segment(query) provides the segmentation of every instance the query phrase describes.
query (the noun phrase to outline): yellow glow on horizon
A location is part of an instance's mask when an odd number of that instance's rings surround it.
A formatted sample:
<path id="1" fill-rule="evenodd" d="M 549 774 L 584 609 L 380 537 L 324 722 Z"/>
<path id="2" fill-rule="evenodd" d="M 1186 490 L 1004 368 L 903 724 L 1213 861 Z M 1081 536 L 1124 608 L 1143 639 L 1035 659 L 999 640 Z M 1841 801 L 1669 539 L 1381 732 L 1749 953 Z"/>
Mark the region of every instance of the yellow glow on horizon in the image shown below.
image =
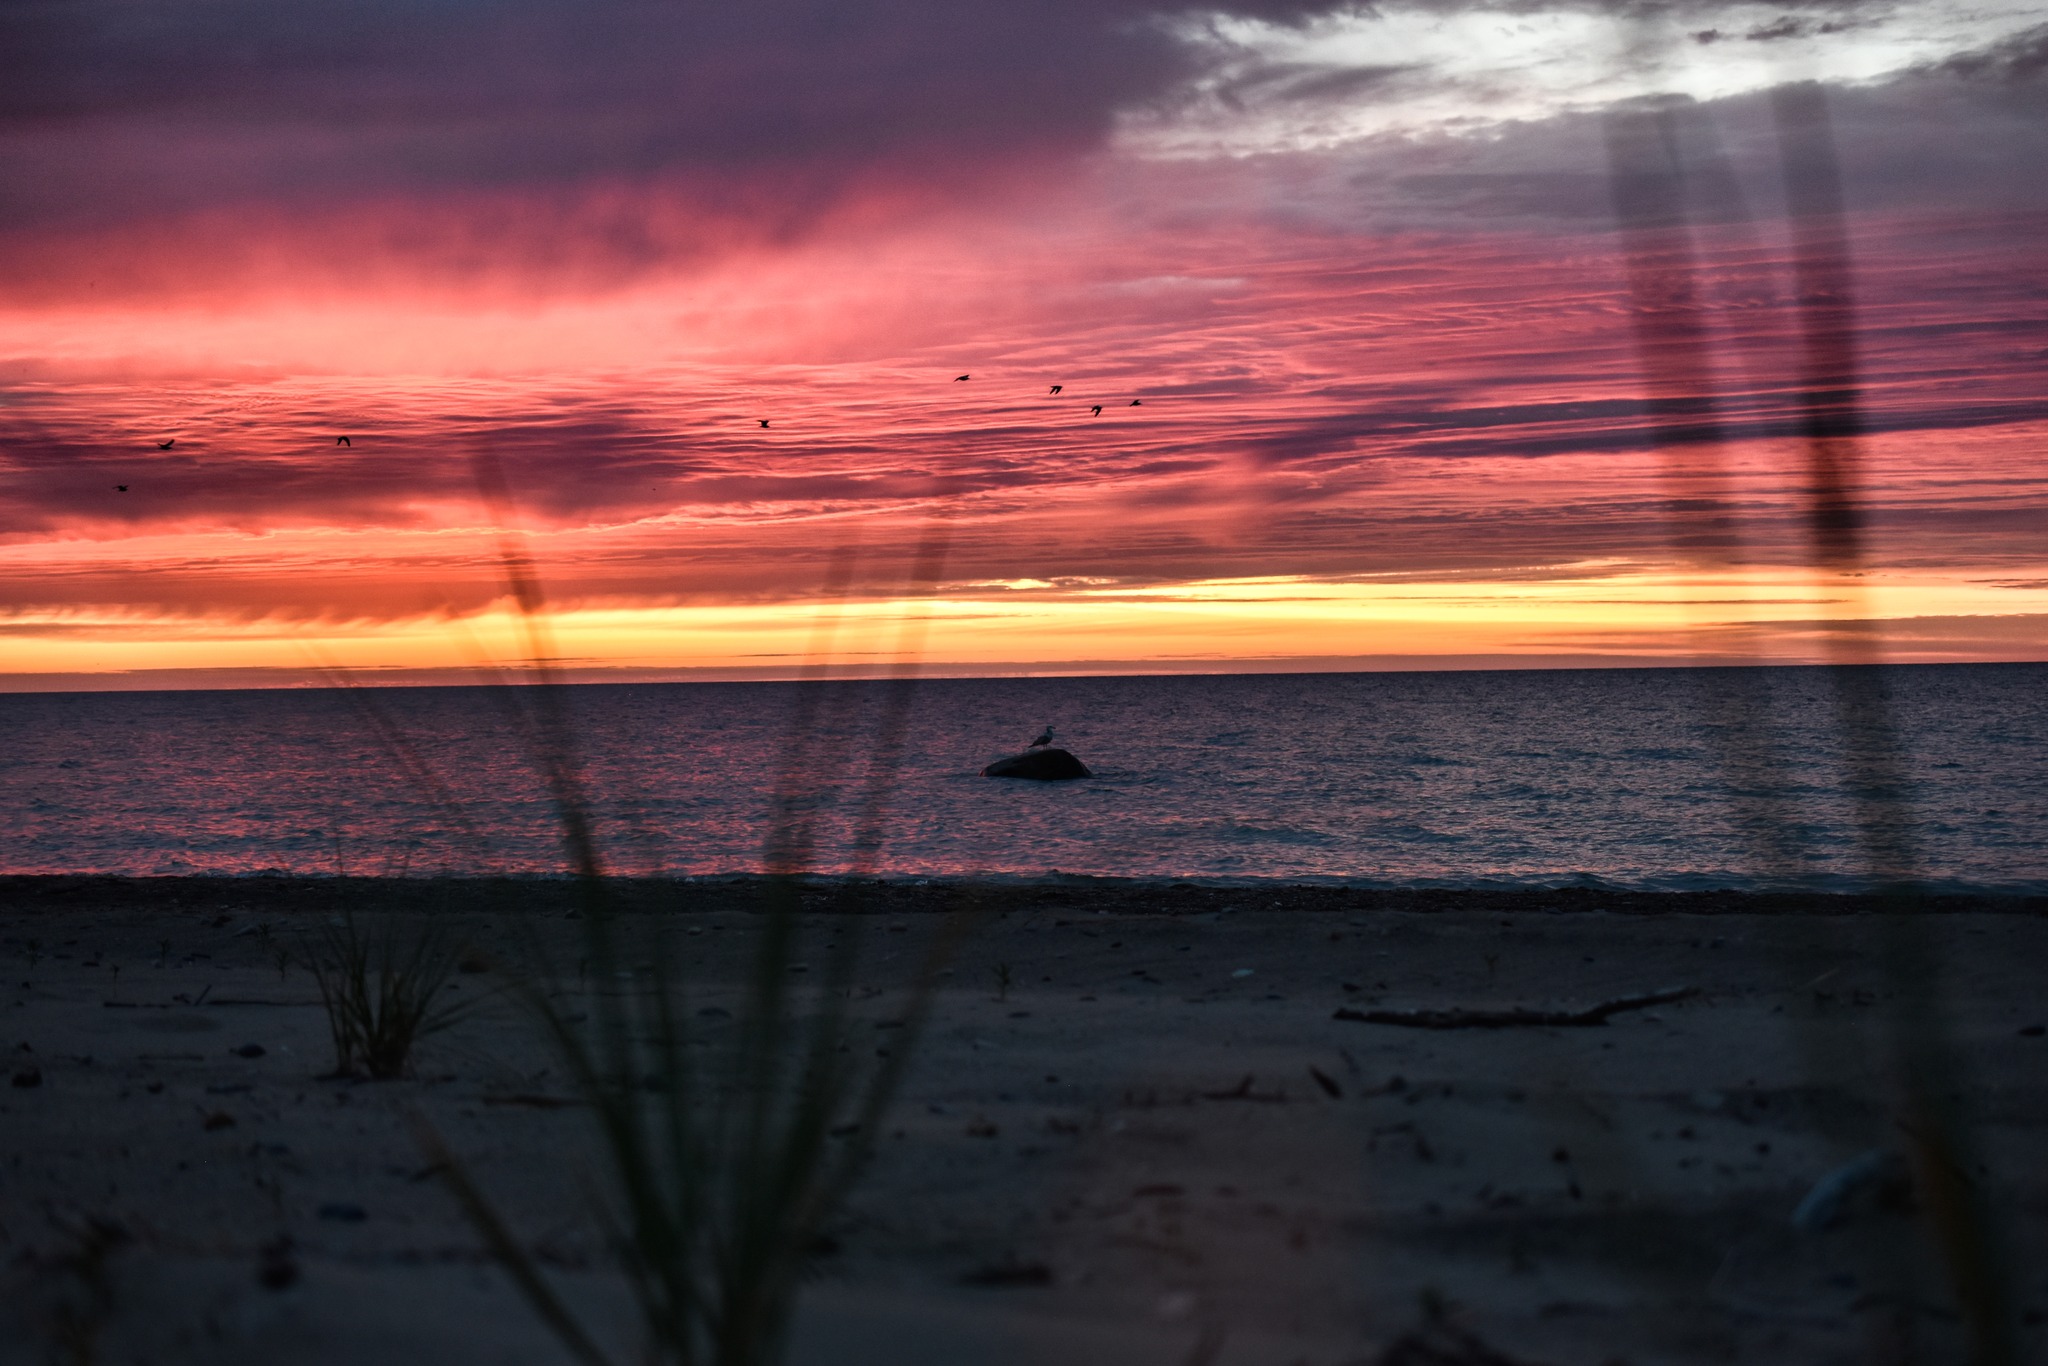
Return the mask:
<path id="1" fill-rule="evenodd" d="M 2048 657 L 2048 588 L 1955 573 L 1823 580 L 1799 567 L 1706 574 L 1587 564 L 1570 575 L 1502 581 L 1268 578 L 1224 579 L 1139 587 L 961 586 L 941 596 L 711 605 L 585 605 L 549 612 L 542 624 L 553 657 L 578 670 L 674 668 L 780 672 L 805 664 L 842 670 L 910 664 L 972 672 L 976 667 L 1099 660 L 1164 665 L 1216 665 L 1317 657 L 1604 657 L 1819 662 L 1829 658 L 1828 638 L 1865 621 L 1895 659 Z M 134 670 L 458 669 L 517 663 L 530 655 L 527 626 L 505 602 L 473 615 L 343 621 L 237 620 L 124 612 L 48 612 L 4 617 L 10 675 L 115 673 Z M 1916 623 L 1943 622 L 1945 633 L 1932 637 Z"/>

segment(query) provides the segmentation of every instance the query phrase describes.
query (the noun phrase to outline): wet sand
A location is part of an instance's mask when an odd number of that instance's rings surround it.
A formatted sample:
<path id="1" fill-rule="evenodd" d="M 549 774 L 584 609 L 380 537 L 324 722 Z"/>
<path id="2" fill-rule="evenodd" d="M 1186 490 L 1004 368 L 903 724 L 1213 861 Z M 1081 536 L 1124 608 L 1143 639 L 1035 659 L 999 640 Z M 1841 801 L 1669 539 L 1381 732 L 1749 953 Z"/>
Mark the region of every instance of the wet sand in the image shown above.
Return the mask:
<path id="1" fill-rule="evenodd" d="M 1971 1178 L 1998 1212 L 2026 1349 L 2043 1349 L 2048 1276 L 2048 911 L 2041 903 L 1955 902 L 1910 927 L 1873 900 L 1203 886 L 1075 882 L 822 888 L 806 894 L 810 941 L 862 935 L 861 1025 L 884 1048 L 913 966 L 956 911 L 972 917 L 872 1166 L 817 1255 L 792 1347 L 798 1363 L 1339 1363 L 1479 1360 L 1462 1334 L 1527 1363 L 1877 1361 L 1913 1342 L 1929 1361 L 1961 1359 L 1956 1300 L 1931 1256 L 1910 1180 L 1872 1182 L 1827 1230 L 1800 1232 L 1790 1215 L 1817 1179 L 1870 1149 L 1904 1151 L 1886 1040 L 1912 1005 L 1886 954 L 1938 970 L 1941 1020 L 1956 1049 L 1950 1098 L 1969 1121 Z M 472 1167 L 573 1300 L 626 1344 L 631 1321 L 581 1192 L 596 1159 L 588 1122 L 527 1019 L 497 992 L 515 926 L 528 926 L 568 964 L 582 929 L 567 885 L 296 880 L 0 879 L 0 1361 L 563 1363 L 429 1169 L 411 1126 L 423 1114 Z M 437 917 L 482 950 L 454 991 L 486 999 L 476 1014 L 423 1046 L 414 1077 L 382 1083 L 332 1078 L 325 1014 L 293 948 L 345 906 L 367 919 Z M 709 1034 L 741 994 L 761 888 L 632 884 L 629 915 L 676 913 L 691 949 L 690 1002 Z M 1696 994 L 1589 1025 L 1432 1030 L 1338 1018 L 1394 1009 L 1569 1008 L 1680 986 Z"/>

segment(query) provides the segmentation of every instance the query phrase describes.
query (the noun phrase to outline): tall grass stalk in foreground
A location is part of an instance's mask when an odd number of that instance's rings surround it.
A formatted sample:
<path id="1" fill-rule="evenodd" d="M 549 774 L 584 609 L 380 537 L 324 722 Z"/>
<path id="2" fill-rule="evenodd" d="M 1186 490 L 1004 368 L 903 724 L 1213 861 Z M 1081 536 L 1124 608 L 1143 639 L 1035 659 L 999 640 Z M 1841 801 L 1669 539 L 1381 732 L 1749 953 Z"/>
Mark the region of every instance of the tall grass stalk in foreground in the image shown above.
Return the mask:
<path id="1" fill-rule="evenodd" d="M 643 1360 L 677 1366 L 767 1366 L 781 1358 L 805 1261 L 871 1155 L 873 1139 L 915 1046 L 939 970 L 963 923 L 956 915 L 938 936 L 894 1017 L 905 1026 L 880 1058 L 855 1045 L 850 1002 L 859 953 L 858 916 L 846 916 L 811 987 L 794 985 L 802 944 L 800 883 L 788 875 L 772 882 L 740 1008 L 718 1036 L 701 1035 L 664 916 L 622 916 L 605 882 L 549 645 L 538 582 L 524 551 L 507 539 L 500 550 L 527 641 L 533 686 L 500 693 L 547 782 L 582 898 L 581 931 L 592 991 L 572 994 L 535 975 L 518 988 L 595 1123 L 600 1163 L 596 1213 L 637 1304 Z M 586 1366 L 608 1366 L 610 1358 L 563 1299 L 502 1214 L 438 1135 L 422 1123 L 421 1140 L 474 1226 L 544 1322 Z M 889 695 L 884 722 L 873 746 L 859 847 L 870 848 L 907 719 L 908 675 Z M 769 839 L 771 867 L 793 872 L 808 860 L 810 832 L 785 815 Z M 495 465 L 480 456 L 476 470 L 486 500 L 502 508 L 505 493 Z M 934 578 L 945 540 L 928 535 L 918 569 Z M 809 721 L 799 719 L 785 776 L 799 772 Z M 627 928 L 637 930 L 630 956 L 620 943 Z M 856 911 L 850 886 L 837 910 Z"/>
<path id="2" fill-rule="evenodd" d="M 636 1301 L 645 1360 L 679 1366 L 762 1366 L 780 1359 L 804 1266 L 872 1152 L 872 1141 L 913 1050 L 943 946 L 936 947 L 898 1015 L 905 1025 L 883 1059 L 852 1045 L 851 986 L 856 952 L 850 932 L 831 948 L 815 988 L 791 986 L 801 938 L 793 886 L 763 918 L 743 1002 L 719 1037 L 700 1036 L 673 946 L 655 914 L 642 917 L 641 969 L 622 978 L 618 914 L 600 884 L 591 884 L 583 915 L 594 989 L 582 998 L 532 982 L 522 991 L 598 1130 L 601 1188 L 595 1212 Z M 610 1360 L 556 1291 L 507 1221 L 440 1140 L 428 1132 L 424 1140 L 469 1218 L 537 1312 L 579 1360 L 595 1366 Z"/>
<path id="3" fill-rule="evenodd" d="M 1845 788 L 1868 876 L 1887 902 L 1875 947 L 1888 981 L 1888 1057 L 1897 1090 L 1894 1123 L 1910 1152 L 1933 1246 L 1945 1264 L 1975 1364 L 2001 1366 L 2021 1359 L 2011 1263 L 1998 1204 L 1967 1175 L 1978 1167 L 1960 1072 L 1966 1057 L 1952 1035 L 1928 905 L 1916 886 L 1923 871 L 1914 848 L 1915 816 L 1902 736 L 1878 666 L 1885 660 L 1882 618 L 1866 600 L 1873 545 L 1863 482 L 1869 477 L 1855 267 L 1827 87 L 1804 80 L 1775 86 L 1769 100 L 1783 190 L 1790 279 L 1785 326 L 1723 332 L 1702 322 L 1712 309 L 1672 308 L 1673 299 L 1706 299 L 1713 276 L 1688 243 L 1689 219 L 1716 193 L 1679 148 L 1708 129 L 1684 132 L 1670 110 L 1635 110 L 1609 119 L 1610 179 L 1625 244 L 1638 356 L 1649 392 L 1667 411 L 1650 426 L 1664 452 L 1673 508 L 1715 509 L 1711 536 L 1695 524 L 1672 548 L 1704 568 L 1741 569 L 1740 520 L 1726 517 L 1735 466 L 1723 470 L 1719 446 L 1737 436 L 1713 415 L 1721 345 L 1734 345 L 1743 368 L 1792 361 L 1784 390 L 1801 414 L 1796 433 L 1804 460 L 1805 562 L 1828 597 L 1827 628 L 1815 637 L 1825 651 Z M 1713 731 L 1768 873 L 1798 878 L 1802 853 L 1794 791 L 1775 756 L 1767 688 L 1751 687 L 1745 704 L 1718 718 Z M 1797 1016 L 1806 1068 L 1817 1079 L 1869 1041 Z M 1850 1106 L 1820 1120 L 1827 1137 L 1846 1146 L 1897 1142 Z M 1798 974 L 1848 945 L 1819 924 Z M 1707 416 L 1679 420 L 1669 400 L 1682 393 Z M 1775 351 L 1780 335 L 1794 340 L 1793 351 Z M 1740 355 L 1757 343 L 1773 349 Z"/>
<path id="4" fill-rule="evenodd" d="M 304 962 L 315 978 L 332 1035 L 336 1075 L 363 1074 L 382 1080 L 404 1075 L 419 1040 L 453 1026 L 468 1010 L 468 1004 L 445 999 L 444 990 L 457 967 L 465 946 L 433 927 L 402 932 L 389 921 L 377 935 L 365 933 L 351 912 L 332 923 L 303 951 Z"/>

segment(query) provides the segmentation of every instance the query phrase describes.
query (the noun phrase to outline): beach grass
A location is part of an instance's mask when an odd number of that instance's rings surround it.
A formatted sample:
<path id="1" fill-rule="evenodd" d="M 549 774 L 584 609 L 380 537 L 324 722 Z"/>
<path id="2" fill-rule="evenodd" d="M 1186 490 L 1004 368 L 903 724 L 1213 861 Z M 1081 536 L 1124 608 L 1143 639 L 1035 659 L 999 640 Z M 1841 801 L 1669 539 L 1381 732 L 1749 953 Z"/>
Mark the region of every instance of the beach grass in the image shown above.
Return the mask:
<path id="1" fill-rule="evenodd" d="M 905 999 L 890 1002 L 893 1045 L 880 1056 L 854 1045 L 853 979 L 859 956 L 858 927 L 845 921 L 816 964 L 807 960 L 794 889 L 761 915 L 743 995 L 732 1007 L 697 1008 L 670 916 L 634 916 L 631 955 L 619 952 L 628 926 L 594 885 L 584 914 L 590 988 L 578 992 L 535 976 L 517 988 L 596 1131 L 599 1176 L 593 1209 L 637 1306 L 640 1359 L 682 1366 L 758 1366 L 779 1360 L 806 1265 L 872 1153 L 872 1142 L 916 1045 L 943 950 L 937 947 Z M 457 1155 L 429 1130 L 421 1137 L 471 1223 L 539 1316 L 578 1360 L 594 1364 L 613 1360 L 560 1296 L 532 1252 Z"/>
<path id="2" fill-rule="evenodd" d="M 407 1074 L 419 1041 L 454 1026 L 471 1008 L 470 1003 L 449 1000 L 444 991 L 458 967 L 466 946 L 429 922 L 404 926 L 388 921 L 379 932 L 366 931 L 350 910 L 309 940 L 300 957 L 315 979 L 332 1037 L 335 1075 L 364 1075 L 383 1081 Z"/>
<path id="3" fill-rule="evenodd" d="M 677 1366 L 768 1366 L 783 1356 L 800 1281 L 824 1231 L 872 1155 L 873 1138 L 904 1074 L 957 932 L 941 934 L 893 1014 L 902 1030 L 871 1057 L 852 1038 L 861 917 L 848 913 L 826 937 L 815 973 L 801 931 L 801 878 L 811 834 L 786 800 L 767 837 L 772 862 L 783 867 L 756 922 L 752 966 L 737 1006 L 696 1014 L 685 960 L 676 947 L 675 911 L 624 918 L 612 898 L 546 628 L 539 581 L 524 550 L 509 537 L 501 547 L 506 579 L 528 637 L 527 686 L 496 690 L 553 799 L 567 863 L 581 891 L 582 964 L 575 992 L 537 955 L 514 989 L 546 1039 L 594 1127 L 599 1163 L 593 1210 L 632 1294 L 639 1321 L 639 1360 Z M 422 1120 L 419 1137 L 471 1223 L 540 1318 L 578 1360 L 596 1366 L 613 1358 L 555 1290 L 536 1257 L 455 1152 Z M 866 799 L 869 827 L 875 826 L 900 746 L 910 679 L 894 687 Z M 493 461 L 479 457 L 476 472 L 487 504 L 504 506 L 503 480 Z M 807 716 L 790 735 L 784 777 L 798 772 L 811 727 Z"/>

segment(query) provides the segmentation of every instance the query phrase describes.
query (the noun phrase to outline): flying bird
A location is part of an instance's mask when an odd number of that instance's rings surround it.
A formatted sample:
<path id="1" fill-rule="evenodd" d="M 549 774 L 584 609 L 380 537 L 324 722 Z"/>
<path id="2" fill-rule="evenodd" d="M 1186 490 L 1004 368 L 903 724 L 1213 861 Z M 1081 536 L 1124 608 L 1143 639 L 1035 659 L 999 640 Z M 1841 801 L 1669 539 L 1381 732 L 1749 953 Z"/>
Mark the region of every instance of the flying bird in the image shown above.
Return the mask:
<path id="1" fill-rule="evenodd" d="M 114 486 L 116 491 L 124 493 L 128 491 L 128 486 L 125 484 L 121 484 Z"/>
<path id="2" fill-rule="evenodd" d="M 1026 748 L 1036 748 L 1049 746 L 1053 738 L 1053 729 L 1052 725 L 1047 725 L 1037 738 L 1032 740 Z"/>
<path id="3" fill-rule="evenodd" d="M 969 380 L 970 376 L 967 374 L 962 374 L 955 377 L 955 382 L 960 382 Z"/>
<path id="4" fill-rule="evenodd" d="M 169 450 L 175 445 L 175 438 L 163 441 L 156 443 L 159 449 Z"/>
<path id="5" fill-rule="evenodd" d="M 336 436 L 335 444 L 338 446 L 347 446 L 352 447 L 352 442 L 349 436 L 345 435 Z"/>
<path id="6" fill-rule="evenodd" d="M 766 419 L 759 419 L 759 428 L 766 429 L 770 427 L 770 421 Z"/>
<path id="7" fill-rule="evenodd" d="M 1133 399 L 1128 406 L 1141 406 L 1141 400 Z"/>
<path id="8" fill-rule="evenodd" d="M 1098 404 L 1092 406 L 1091 413 L 1095 416 L 1099 416 L 1102 411 L 1102 405 Z"/>
<path id="9" fill-rule="evenodd" d="M 1062 391 L 1063 385 L 1059 384 L 1053 384 L 1048 392 L 1052 395 L 1059 395 Z"/>

